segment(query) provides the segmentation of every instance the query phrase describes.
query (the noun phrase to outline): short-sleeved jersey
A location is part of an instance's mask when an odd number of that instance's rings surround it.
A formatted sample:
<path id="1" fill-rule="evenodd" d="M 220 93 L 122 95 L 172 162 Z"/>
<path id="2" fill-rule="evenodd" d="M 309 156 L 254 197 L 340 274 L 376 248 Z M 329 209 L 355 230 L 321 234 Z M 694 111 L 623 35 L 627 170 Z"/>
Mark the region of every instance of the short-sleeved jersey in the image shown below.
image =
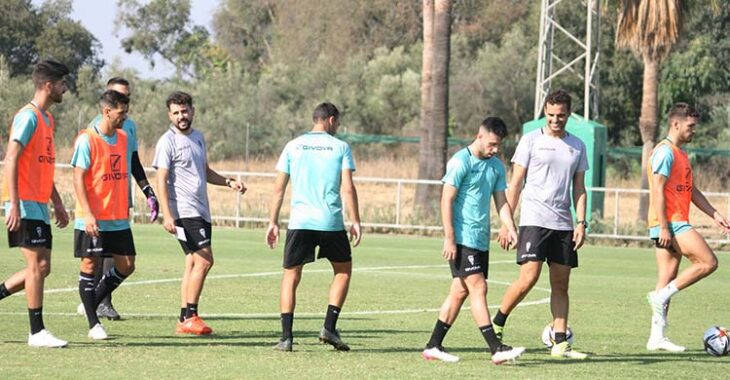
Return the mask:
<path id="1" fill-rule="evenodd" d="M 511 162 L 527 168 L 527 172 L 522 197 L 522 202 L 519 226 L 536 226 L 556 230 L 573 230 L 573 225 L 571 210 L 571 182 L 576 172 L 585 172 L 588 168 L 586 149 L 585 144 L 578 138 L 566 132 L 563 138 L 552 137 L 544 134 L 543 130 L 539 129 L 525 134 L 520 140 Z"/>
<path id="2" fill-rule="evenodd" d="M 355 171 L 355 165 L 349 145 L 325 132 L 309 132 L 289 142 L 285 147 L 276 165 L 276 170 L 288 174 L 292 182 L 291 212 L 288 229 L 305 229 L 321 231 L 337 231 L 344 230 L 344 224 L 340 191 L 342 170 L 350 170 Z"/>
<path id="3" fill-rule="evenodd" d="M 76 168 L 87 170 L 91 167 L 91 147 L 88 134 L 82 133 L 77 138 L 75 143 L 74 150 L 71 161 L 71 165 Z M 96 220 L 100 231 L 118 231 L 130 228 L 130 224 L 128 219 L 119 219 L 115 220 Z M 101 139 L 108 144 L 113 145 L 117 144 L 117 133 L 111 136 L 107 136 L 97 132 Z M 81 230 L 85 230 L 85 223 L 83 218 L 77 217 L 74 222 L 74 229 Z M 127 156 L 131 155 L 133 144 L 127 138 Z"/>
<path id="4" fill-rule="evenodd" d="M 452 206 L 452 221 L 456 243 L 476 250 L 485 251 L 489 249 L 490 225 L 490 208 L 489 203 L 493 193 L 506 190 L 506 177 L 504 165 L 496 156 L 486 159 L 480 159 L 473 155 L 468 147 L 459 151 L 448 161 L 445 175 L 441 182 L 459 189 Z"/>
<path id="5" fill-rule="evenodd" d="M 22 110 L 15 115 L 11 129 L 11 134 L 10 139 L 19 142 L 25 148 L 28 144 L 31 138 L 35 132 L 38 125 L 36 113 L 30 107 Z M 22 219 L 40 220 L 50 225 L 50 217 L 47 204 L 33 201 L 29 201 L 19 200 L 20 214 Z M 45 125 L 49 126 L 49 119 L 44 111 L 40 111 L 45 120 Z M 5 211 L 7 216 L 9 211 L 10 203 L 5 201 Z"/>
<path id="6" fill-rule="evenodd" d="M 208 167 L 206 146 L 203 134 L 199 131 L 194 129 L 187 135 L 177 131 L 175 127 L 171 127 L 157 142 L 153 164 L 156 169 L 164 168 L 169 170 L 167 185 L 170 209 L 174 219 L 199 217 L 210 223 L 211 219 L 207 189 L 207 167 Z"/>
<path id="7" fill-rule="evenodd" d="M 132 119 L 125 119 L 122 125 L 122 129 L 126 133 L 131 152 L 138 152 L 137 135 L 137 125 Z M 132 154 L 129 154 L 127 158 L 127 167 L 130 168 L 129 173 L 130 177 L 129 184 L 129 207 L 132 207 L 132 198 L 133 194 L 132 189 L 134 181 L 132 174 Z M 88 128 L 97 127 L 102 119 L 101 114 L 99 114 L 88 124 Z"/>
<path id="8" fill-rule="evenodd" d="M 666 139 L 658 144 L 653 151 L 647 171 L 650 178 L 655 174 L 659 174 L 667 178 L 663 191 L 665 202 L 665 208 L 664 212 L 669 222 L 689 223 L 689 213 L 693 188 L 693 173 L 687 153 Z M 648 227 L 660 226 L 655 208 L 653 196 L 650 191 L 650 205 L 648 215 Z M 654 187 L 651 179 L 649 185 L 650 190 Z"/>

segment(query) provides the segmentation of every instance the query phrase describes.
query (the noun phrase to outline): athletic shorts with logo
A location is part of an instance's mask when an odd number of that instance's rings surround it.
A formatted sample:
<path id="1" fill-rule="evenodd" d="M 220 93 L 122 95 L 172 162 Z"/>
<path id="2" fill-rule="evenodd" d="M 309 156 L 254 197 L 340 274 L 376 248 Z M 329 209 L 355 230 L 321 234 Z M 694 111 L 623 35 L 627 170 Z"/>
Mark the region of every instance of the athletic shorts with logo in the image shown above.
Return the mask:
<path id="1" fill-rule="evenodd" d="M 574 248 L 573 239 L 573 230 L 556 230 L 535 226 L 520 226 L 519 231 L 519 245 L 517 251 L 516 261 L 519 265 L 529 261 L 536 261 L 561 264 L 574 268 L 578 267 L 578 255 Z"/>
<path id="2" fill-rule="evenodd" d="M 320 247 L 316 259 L 326 258 L 331 262 L 349 262 L 352 260 L 351 255 L 351 250 L 347 234 L 344 230 L 338 231 L 321 231 L 301 229 L 287 230 L 286 242 L 284 251 L 283 268 L 289 268 L 313 262 L 315 261 L 315 248 Z"/>
<path id="3" fill-rule="evenodd" d="M 52 239 L 51 226 L 40 220 L 28 219 L 21 219 L 19 229 L 16 231 L 8 231 L 8 241 L 9 247 L 43 247 L 48 249 L 52 249 Z"/>
<path id="4" fill-rule="evenodd" d="M 482 251 L 461 245 L 457 244 L 456 247 L 456 255 L 454 260 L 450 260 L 449 263 L 453 279 L 454 278 L 464 278 L 473 274 L 483 274 L 486 279 L 488 275 L 489 251 Z"/>
<path id="5" fill-rule="evenodd" d="M 175 220 L 175 225 L 183 229 L 185 237 L 185 241 L 178 238 L 180 244 L 185 255 L 191 254 L 204 248 L 211 247 L 212 243 L 212 224 L 200 217 L 196 217 L 192 218 L 183 218 Z"/>
<path id="6" fill-rule="evenodd" d="M 100 231 L 98 237 L 89 236 L 84 230 L 74 229 L 74 257 L 80 258 L 85 257 L 109 257 L 113 255 L 130 256 L 135 256 L 136 252 L 131 229 L 127 229 L 115 231 Z"/>

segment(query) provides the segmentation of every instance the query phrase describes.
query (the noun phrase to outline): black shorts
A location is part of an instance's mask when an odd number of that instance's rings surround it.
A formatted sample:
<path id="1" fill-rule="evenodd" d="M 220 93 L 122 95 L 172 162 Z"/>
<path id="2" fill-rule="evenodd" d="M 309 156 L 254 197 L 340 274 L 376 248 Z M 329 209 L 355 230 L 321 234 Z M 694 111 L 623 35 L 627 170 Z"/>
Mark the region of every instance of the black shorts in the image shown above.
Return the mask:
<path id="1" fill-rule="evenodd" d="M 183 218 L 175 220 L 175 226 L 183 228 L 186 241 L 178 240 L 185 254 L 191 254 L 207 247 L 211 247 L 212 239 L 212 224 L 199 217 L 193 218 Z"/>
<path id="2" fill-rule="evenodd" d="M 454 260 L 450 260 L 449 263 L 453 279 L 454 278 L 465 278 L 471 275 L 481 273 L 486 279 L 488 275 L 489 251 L 482 251 L 461 245 L 457 244 L 456 256 Z"/>
<path id="3" fill-rule="evenodd" d="M 287 232 L 283 263 L 283 268 L 289 268 L 309 263 L 314 262 L 315 258 L 315 247 L 319 246 L 317 258 L 326 258 L 331 262 L 349 262 L 352 260 L 351 255 L 351 250 L 347 234 L 344 230 L 340 231 L 327 231 L 305 230 L 288 230 Z"/>
<path id="4" fill-rule="evenodd" d="M 40 220 L 26 219 L 21 219 L 20 228 L 16 231 L 8 231 L 8 241 L 9 247 L 42 247 L 52 250 L 52 239 L 51 226 Z"/>
<path id="5" fill-rule="evenodd" d="M 74 257 L 80 258 L 87 257 L 111 257 L 112 255 L 135 256 L 136 252 L 131 229 L 115 231 L 100 231 L 98 237 L 94 238 L 90 237 L 84 230 L 80 230 L 74 229 Z"/>
<path id="6" fill-rule="evenodd" d="M 561 264 L 569 266 L 573 268 L 578 267 L 578 259 L 577 252 L 574 248 L 573 237 L 573 231 L 554 230 L 536 226 L 521 226 L 519 229 L 519 243 L 517 251 L 517 263 L 522 264 L 529 261 L 536 261 Z"/>

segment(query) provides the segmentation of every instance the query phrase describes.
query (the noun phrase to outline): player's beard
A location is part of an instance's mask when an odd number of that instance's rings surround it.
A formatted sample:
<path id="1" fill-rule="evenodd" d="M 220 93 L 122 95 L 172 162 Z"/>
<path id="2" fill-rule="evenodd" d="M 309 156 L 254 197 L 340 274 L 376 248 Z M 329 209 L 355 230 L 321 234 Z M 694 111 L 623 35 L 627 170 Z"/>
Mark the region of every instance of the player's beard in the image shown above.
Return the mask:
<path id="1" fill-rule="evenodd" d="M 180 119 L 175 125 L 175 126 L 178 130 L 183 131 L 189 130 L 192 126 L 192 120 L 188 119 Z M 181 127 L 181 124 L 185 123 L 186 123 L 184 127 Z"/>
<path id="2" fill-rule="evenodd" d="M 63 92 L 58 93 L 56 92 L 52 92 L 49 94 L 49 98 L 55 103 L 62 103 L 63 93 Z"/>

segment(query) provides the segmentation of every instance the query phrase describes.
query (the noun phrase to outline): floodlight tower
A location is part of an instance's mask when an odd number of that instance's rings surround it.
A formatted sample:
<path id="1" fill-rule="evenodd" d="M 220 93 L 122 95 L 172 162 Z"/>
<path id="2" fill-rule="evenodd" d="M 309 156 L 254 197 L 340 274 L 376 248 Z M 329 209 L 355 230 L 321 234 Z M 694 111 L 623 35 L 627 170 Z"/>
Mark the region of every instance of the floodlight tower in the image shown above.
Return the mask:
<path id="1" fill-rule="evenodd" d="M 551 88 L 551 83 L 553 79 L 562 74 L 568 74 L 583 82 L 583 117 L 588 120 L 595 120 L 598 116 L 598 77 L 597 66 L 599 58 L 600 12 L 600 0 L 541 0 L 541 10 L 538 52 L 537 76 L 535 92 L 534 115 L 535 120 L 540 117 L 544 101 Z M 560 24 L 556 17 L 556 8 L 559 5 L 572 7 L 577 18 L 585 11 L 585 28 L 584 35 L 578 35 Z M 561 57 L 556 53 L 566 49 L 555 49 L 554 40 L 556 33 L 560 33 L 563 37 L 567 37 L 566 43 L 573 43 L 577 45 L 577 56 Z"/>

